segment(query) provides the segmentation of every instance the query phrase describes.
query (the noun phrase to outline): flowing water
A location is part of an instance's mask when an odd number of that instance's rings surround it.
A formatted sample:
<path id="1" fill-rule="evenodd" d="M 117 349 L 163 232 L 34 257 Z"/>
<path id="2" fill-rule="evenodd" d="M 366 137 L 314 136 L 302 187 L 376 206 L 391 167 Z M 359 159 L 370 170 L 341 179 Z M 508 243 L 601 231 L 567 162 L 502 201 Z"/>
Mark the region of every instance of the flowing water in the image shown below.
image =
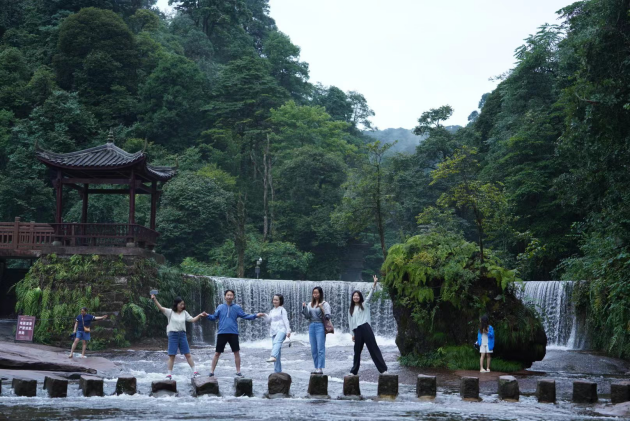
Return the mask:
<path id="1" fill-rule="evenodd" d="M 575 282 L 571 281 L 530 281 L 525 283 L 520 292 L 520 297 L 526 303 L 533 306 L 540 316 L 548 339 L 548 347 L 554 347 L 562 349 L 584 349 L 586 345 L 585 341 L 586 335 L 582 318 L 578 317 L 573 305 L 572 298 Z"/>
<path id="2" fill-rule="evenodd" d="M 117 363 L 118 370 L 105 374 L 105 398 L 85 398 L 80 396 L 77 381 L 68 385 L 68 399 L 49 399 L 39 383 L 36 398 L 15 397 L 8 381 L 4 382 L 0 396 L 0 420 L 79 419 L 257 419 L 261 420 L 304 419 L 344 420 L 349 419 L 389 420 L 395 419 L 466 420 L 544 420 L 607 419 L 597 416 L 591 405 L 571 404 L 572 380 L 589 379 L 598 383 L 601 400 L 609 399 L 610 382 L 624 379 L 629 366 L 623 361 L 576 351 L 549 350 L 544 361 L 535 364 L 529 373 L 517 373 L 522 398 L 517 404 L 498 400 L 496 377 L 484 382 L 484 374 L 469 372 L 465 374 L 479 376 L 482 402 L 463 402 L 459 396 L 459 376 L 447 370 L 422 370 L 403 367 L 398 364 L 399 353 L 394 341 L 396 330 L 390 302 L 384 297 L 375 297 L 372 306 L 372 320 L 388 371 L 399 376 L 400 396 L 394 401 L 380 401 L 376 399 L 378 373 L 367 352 L 363 351 L 360 373 L 363 401 L 341 401 L 336 399 L 342 392 L 343 375 L 347 375 L 352 364 L 353 344 L 347 329 L 347 311 L 351 293 L 356 287 L 367 293 L 369 283 L 320 282 L 326 298 L 332 305 L 336 334 L 327 336 L 325 375 L 329 375 L 329 394 L 332 400 L 315 400 L 305 398 L 312 364 L 306 324 L 299 312 L 302 302 L 309 299 L 314 282 L 275 281 L 194 277 L 201 287 L 189 297 L 185 297 L 189 306 L 207 310 L 221 302 L 224 289 L 235 289 L 238 303 L 248 312 L 268 311 L 273 293 L 283 293 L 295 335 L 283 345 L 282 356 L 283 371 L 292 375 L 292 398 L 272 400 L 263 398 L 268 375 L 273 371 L 272 364 L 266 363 L 271 347 L 266 325 L 262 320 L 240 321 L 242 372 L 254 382 L 254 398 L 233 398 L 234 355 L 228 351 L 221 357 L 216 373 L 223 396 L 193 398 L 190 380 L 190 369 L 182 357 L 177 356 L 174 375 L 179 391 L 179 397 L 153 398 L 149 396 L 152 381 L 164 379 L 167 357 L 165 349 L 155 350 L 122 350 L 92 354 L 108 358 Z M 215 324 L 205 320 L 191 331 L 193 342 L 192 353 L 199 371 L 207 375 L 215 351 L 210 344 L 214 343 Z M 418 373 L 438 375 L 438 395 L 434 402 L 418 401 L 415 397 L 415 380 Z M 556 379 L 559 401 L 556 405 L 538 404 L 534 396 L 536 381 L 541 378 Z M 134 396 L 112 396 L 119 373 L 131 374 L 137 377 L 139 393 Z M 533 296 L 540 295 L 542 306 L 555 301 L 536 291 Z M 566 326 L 557 330 L 559 339 L 566 337 Z M 205 285 L 212 282 L 214 293 L 208 294 Z M 564 296 L 569 293 L 565 290 L 555 289 Z"/>

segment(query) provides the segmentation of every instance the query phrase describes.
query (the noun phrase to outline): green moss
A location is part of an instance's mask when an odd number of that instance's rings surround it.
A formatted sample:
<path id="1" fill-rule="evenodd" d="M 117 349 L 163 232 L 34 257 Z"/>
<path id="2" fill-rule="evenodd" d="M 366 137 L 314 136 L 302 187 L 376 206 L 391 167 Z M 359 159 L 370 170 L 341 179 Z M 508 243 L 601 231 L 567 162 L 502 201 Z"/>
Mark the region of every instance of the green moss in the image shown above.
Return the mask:
<path id="1" fill-rule="evenodd" d="M 480 364 L 480 353 L 472 347 L 466 346 L 452 346 L 440 348 L 434 352 L 422 355 L 414 354 L 399 357 L 400 364 L 404 366 L 435 368 L 447 368 L 451 370 L 479 370 Z M 501 372 L 514 372 L 522 370 L 524 366 L 521 362 L 507 361 L 500 358 L 491 358 L 491 370 Z"/>

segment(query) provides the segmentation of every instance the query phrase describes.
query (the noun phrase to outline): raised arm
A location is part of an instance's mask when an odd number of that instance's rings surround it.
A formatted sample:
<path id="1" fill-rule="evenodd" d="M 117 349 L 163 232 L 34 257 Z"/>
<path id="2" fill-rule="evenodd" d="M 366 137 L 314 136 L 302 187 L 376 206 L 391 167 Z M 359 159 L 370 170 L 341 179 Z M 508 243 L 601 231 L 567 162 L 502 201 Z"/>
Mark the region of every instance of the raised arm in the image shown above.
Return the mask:
<path id="1" fill-rule="evenodd" d="M 161 306 L 157 299 L 155 295 L 151 295 L 151 298 L 154 302 L 158 308 L 161 312 L 164 312 L 165 308 Z"/>
<path id="2" fill-rule="evenodd" d="M 302 306 L 302 310 L 301 311 L 303 315 L 305 318 L 310 320 L 311 318 L 311 316 L 309 311 L 305 302 L 304 302 Z"/>
<path id="3" fill-rule="evenodd" d="M 94 320 L 102 320 L 107 318 L 109 316 L 107 315 L 103 315 L 105 316 L 95 317 Z"/>
<path id="4" fill-rule="evenodd" d="M 375 275 L 373 275 L 373 279 L 374 281 L 371 289 L 365 301 L 369 303 L 377 286 L 378 281 L 378 277 Z"/>

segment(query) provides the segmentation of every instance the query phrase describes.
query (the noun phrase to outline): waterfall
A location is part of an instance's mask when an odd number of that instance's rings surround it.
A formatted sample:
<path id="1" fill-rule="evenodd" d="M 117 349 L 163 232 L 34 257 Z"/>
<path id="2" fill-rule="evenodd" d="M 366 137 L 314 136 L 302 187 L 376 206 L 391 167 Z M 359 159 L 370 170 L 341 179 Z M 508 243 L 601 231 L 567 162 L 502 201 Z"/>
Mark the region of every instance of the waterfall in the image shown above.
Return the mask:
<path id="1" fill-rule="evenodd" d="M 585 345 L 585 338 L 584 323 L 576 314 L 572 300 L 574 281 L 530 281 L 525 283 L 519 294 L 522 301 L 533 306 L 541 318 L 548 340 L 548 346 L 558 347 L 570 349 L 583 349 Z"/>
<path id="2" fill-rule="evenodd" d="M 271 280 L 246 279 L 194 276 L 188 276 L 200 281 L 205 280 L 213 285 L 214 295 L 213 308 L 224 302 L 223 296 L 225 290 L 230 289 L 236 292 L 235 302 L 241 306 L 246 313 L 270 312 L 272 305 L 273 294 L 282 294 L 284 298 L 284 307 L 287 311 L 292 331 L 296 333 L 308 333 L 308 322 L 301 313 L 302 303 L 310 301 L 312 290 L 315 286 L 319 286 L 323 289 L 325 301 L 331 305 L 332 319 L 336 332 L 349 332 L 348 321 L 351 293 L 355 290 L 360 290 L 366 298 L 372 283 L 360 282 L 328 281 L 317 282 L 307 281 Z M 385 297 L 380 297 L 378 293 L 382 291 L 379 287 L 370 303 L 371 313 L 371 325 L 376 335 L 386 337 L 395 337 L 397 330 L 391 300 Z M 267 339 L 269 334 L 268 324 L 257 321 L 252 322 L 239 319 L 239 333 L 242 341 L 249 341 Z M 203 337 L 205 343 L 214 343 L 214 328 L 210 330 L 206 327 L 195 328 L 204 330 L 202 335 L 196 334 L 193 329 L 193 341 L 198 343 L 199 336 Z M 190 297 L 195 300 L 203 300 L 202 298 Z M 204 321 L 203 325 L 214 323 Z"/>

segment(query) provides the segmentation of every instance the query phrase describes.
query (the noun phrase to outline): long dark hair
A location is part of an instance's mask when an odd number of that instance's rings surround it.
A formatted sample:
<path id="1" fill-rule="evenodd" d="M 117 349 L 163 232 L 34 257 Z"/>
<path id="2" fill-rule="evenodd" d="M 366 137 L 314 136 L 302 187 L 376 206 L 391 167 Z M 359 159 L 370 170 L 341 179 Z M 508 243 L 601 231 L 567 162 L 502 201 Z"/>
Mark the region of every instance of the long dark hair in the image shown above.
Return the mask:
<path id="1" fill-rule="evenodd" d="M 324 294 L 322 288 L 318 286 L 315 286 L 312 291 L 317 290 L 318 290 L 319 294 L 319 298 L 318 302 L 321 303 L 325 302 L 324 301 Z M 311 307 L 315 307 L 316 303 L 315 299 L 312 297 L 311 303 Z"/>
<path id="2" fill-rule="evenodd" d="M 176 297 L 173 302 L 172 310 L 175 312 L 178 312 L 178 310 L 177 308 L 179 303 L 183 301 L 185 301 L 180 297 Z M 185 309 L 185 305 L 184 304 L 184 308 L 182 311 L 186 310 Z"/>
<path id="3" fill-rule="evenodd" d="M 353 298 L 355 293 L 359 295 L 359 299 L 358 306 L 362 309 L 360 310 L 364 310 L 363 304 L 364 300 L 363 294 L 358 290 L 354 290 L 351 295 L 351 299 L 349 311 L 351 316 L 352 316 L 355 308 L 355 304 Z"/>
<path id="4" fill-rule="evenodd" d="M 479 331 L 482 333 L 487 333 L 488 331 L 489 323 L 489 319 L 487 315 L 483 315 L 480 319 L 479 327 Z"/>

